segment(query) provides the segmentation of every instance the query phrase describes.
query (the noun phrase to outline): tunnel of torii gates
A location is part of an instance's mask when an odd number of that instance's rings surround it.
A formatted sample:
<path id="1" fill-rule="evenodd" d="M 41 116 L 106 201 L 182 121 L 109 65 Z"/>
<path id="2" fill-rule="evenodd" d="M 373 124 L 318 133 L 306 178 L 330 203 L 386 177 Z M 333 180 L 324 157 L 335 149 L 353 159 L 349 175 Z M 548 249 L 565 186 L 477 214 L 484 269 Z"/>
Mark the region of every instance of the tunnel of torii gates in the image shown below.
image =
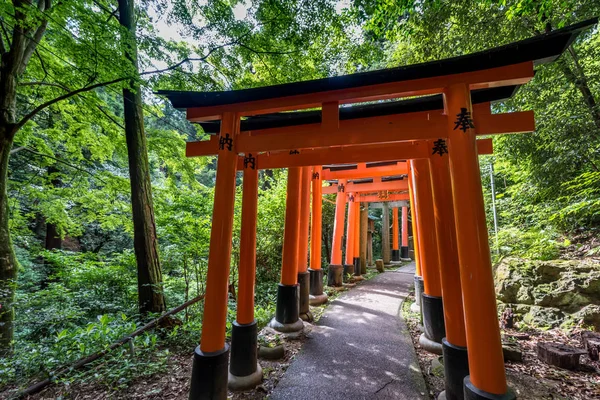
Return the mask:
<path id="1" fill-rule="evenodd" d="M 258 169 L 288 168 L 287 193 L 281 275 L 273 328 L 283 332 L 302 330 L 298 284 L 309 277 L 311 292 L 318 296 L 321 281 L 320 248 L 315 239 L 311 243 L 310 271 L 307 275 L 310 183 L 312 179 L 312 231 L 321 229 L 322 166 L 327 165 L 408 160 L 408 184 L 417 257 L 424 288 L 421 302 L 427 338 L 442 343 L 445 372 L 445 396 L 449 399 L 515 399 L 514 392 L 507 387 L 502 351 L 477 151 L 477 136 L 534 131 L 533 112 L 491 113 L 490 102 L 505 99 L 533 78 L 535 65 L 555 61 L 580 33 L 598 21 L 593 19 L 542 35 L 481 52 L 437 61 L 343 76 L 248 89 L 219 92 L 162 91 L 177 109 L 186 109 L 188 121 L 201 123 L 207 133 L 218 133 L 209 140 L 187 144 L 187 156 L 218 155 L 203 323 L 200 344 L 195 350 L 189 399 L 226 399 L 228 384 L 233 389 L 254 386 L 263 376 L 257 363 L 257 327 L 253 317 Z M 231 354 L 225 339 L 236 177 L 237 170 L 243 170 L 242 219 L 237 312 L 231 335 Z M 341 257 L 343 214 L 336 213 L 334 241 L 330 269 L 344 270 Z M 343 191 L 350 194 L 351 186 L 362 184 L 346 183 Z M 335 200 L 340 211 L 346 195 Z M 346 105 L 378 101 L 367 105 Z"/>

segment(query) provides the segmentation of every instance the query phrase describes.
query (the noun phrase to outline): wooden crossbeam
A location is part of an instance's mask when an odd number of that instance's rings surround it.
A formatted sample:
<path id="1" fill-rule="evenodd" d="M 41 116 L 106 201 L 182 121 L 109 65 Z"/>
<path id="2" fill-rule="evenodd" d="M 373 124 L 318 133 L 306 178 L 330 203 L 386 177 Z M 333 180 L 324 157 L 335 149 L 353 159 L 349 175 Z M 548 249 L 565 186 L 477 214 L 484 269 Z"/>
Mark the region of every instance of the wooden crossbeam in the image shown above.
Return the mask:
<path id="1" fill-rule="evenodd" d="M 406 162 L 397 162 L 396 164 L 383 166 L 371 167 L 367 167 L 365 162 L 357 164 L 356 168 L 343 170 L 337 170 L 323 169 L 321 179 L 325 180 L 348 179 L 353 179 L 377 177 L 385 176 L 402 175 L 408 174 L 408 167 Z"/>
<path id="2" fill-rule="evenodd" d="M 430 94 L 442 93 L 445 87 L 456 84 L 463 83 L 468 84 L 471 90 L 484 88 L 525 84 L 534 76 L 533 62 L 529 61 L 523 63 L 482 70 L 424 78 L 327 91 L 304 94 L 224 105 L 191 108 L 187 108 L 187 119 L 193 122 L 217 119 L 225 112 L 235 112 L 242 116 L 255 115 L 275 112 L 320 107 L 325 103 L 337 102 L 342 103 L 352 103 Z"/>
<path id="3" fill-rule="evenodd" d="M 340 121 L 340 129 L 324 132 L 321 128 L 321 124 L 311 124 L 261 130 L 241 133 L 237 140 L 236 151 L 244 154 L 308 149 L 329 148 L 341 146 L 371 145 L 409 141 L 447 138 L 447 117 L 439 113 L 419 112 L 420 113 L 402 114 Z M 497 114 L 474 113 L 474 122 L 478 135 L 490 135 L 510 133 L 530 132 L 535 129 L 535 119 L 532 111 Z M 218 138 L 214 135 L 209 141 L 191 142 L 186 145 L 186 157 L 216 155 L 218 148 Z"/>
<path id="4" fill-rule="evenodd" d="M 377 182 L 367 183 L 355 183 L 351 182 L 345 184 L 344 191 L 346 193 L 375 192 L 384 191 L 404 191 L 408 190 L 408 184 L 407 180 L 398 180 L 394 181 Z M 323 187 L 322 192 L 324 194 L 332 194 L 338 192 L 338 186 L 336 185 Z"/>
<path id="5" fill-rule="evenodd" d="M 361 195 L 355 198 L 356 201 L 360 201 L 362 203 L 385 202 L 398 201 L 402 201 L 409 200 L 409 196 L 408 193 L 395 193 L 384 195 L 376 194 L 372 194 L 370 193 L 365 195 Z"/>

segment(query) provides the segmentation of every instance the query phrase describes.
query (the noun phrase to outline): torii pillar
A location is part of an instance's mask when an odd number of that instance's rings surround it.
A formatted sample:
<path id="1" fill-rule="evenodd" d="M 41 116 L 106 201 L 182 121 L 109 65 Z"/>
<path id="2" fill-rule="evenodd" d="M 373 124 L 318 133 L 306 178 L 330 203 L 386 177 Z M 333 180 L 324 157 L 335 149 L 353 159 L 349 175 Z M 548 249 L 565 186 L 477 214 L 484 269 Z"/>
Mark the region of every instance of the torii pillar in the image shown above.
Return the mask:
<path id="1" fill-rule="evenodd" d="M 299 317 L 305 321 L 312 321 L 312 315 L 309 307 L 310 285 L 310 274 L 308 271 L 308 255 L 309 235 L 310 209 L 311 167 L 302 167 L 300 218 L 300 228 L 298 248 L 298 272 L 299 294 Z"/>
<path id="2" fill-rule="evenodd" d="M 393 207 L 392 210 L 393 219 L 392 228 L 392 247 L 391 260 L 396 262 L 400 261 L 399 235 L 399 224 L 398 207 Z"/>
<path id="3" fill-rule="evenodd" d="M 343 279 L 344 281 L 348 280 L 348 277 L 354 274 L 354 251 L 356 227 L 356 203 L 354 194 L 350 193 L 348 197 L 348 214 L 346 232 L 346 248 L 343 275 Z"/>
<path id="4" fill-rule="evenodd" d="M 236 150 L 240 124 L 239 114 L 225 111 L 221 117 L 220 140 L 223 144 L 218 151 L 217 167 L 208 266 L 204 310 L 200 345 L 195 349 L 193 361 L 189 399 L 207 398 L 225 400 L 227 396 L 227 388 L 229 353 L 229 347 L 225 341 L 228 300 L 228 291 L 235 196 L 236 176 L 238 157 Z"/>
<path id="5" fill-rule="evenodd" d="M 424 284 L 421 269 L 421 262 L 419 248 L 419 240 L 417 220 L 417 209 L 413 184 L 413 170 L 409 167 L 408 176 L 409 196 L 411 216 L 411 221 L 413 237 L 413 250 L 416 270 L 415 271 L 414 283 L 415 289 L 415 302 L 411 306 L 411 311 L 419 313 L 422 322 L 422 315 L 421 300 L 424 289 Z"/>
<path id="6" fill-rule="evenodd" d="M 249 154 L 244 161 L 241 226 L 240 239 L 240 255 L 238 292 L 236 320 L 232 324 L 231 338 L 230 365 L 229 369 L 228 386 L 230 390 L 245 390 L 252 389 L 262 382 L 262 370 L 257 361 L 257 323 L 254 317 L 254 304 L 256 261 L 256 226 L 258 194 L 258 167 L 256 163 L 256 158 Z"/>
<path id="7" fill-rule="evenodd" d="M 361 273 L 360 253 L 361 225 L 361 202 L 357 197 L 355 200 L 356 204 L 355 211 L 355 223 L 354 228 L 355 232 L 354 237 L 354 249 L 353 268 L 354 276 L 355 280 L 362 280 Z"/>
<path id="8" fill-rule="evenodd" d="M 328 272 L 328 278 L 327 285 L 338 287 L 343 285 L 342 245 L 344 232 L 344 223 L 346 200 L 345 188 L 346 182 L 345 178 L 338 180 L 334 226 L 333 239 L 332 237 L 331 261 Z"/>
<path id="9" fill-rule="evenodd" d="M 383 202 L 382 228 L 382 238 L 381 242 L 382 248 L 382 257 L 384 265 L 389 264 L 391 260 L 390 251 L 390 234 L 389 229 L 390 231 L 389 218 L 389 206 L 387 202 Z"/>
<path id="10" fill-rule="evenodd" d="M 401 227 L 402 240 L 400 250 L 400 259 L 406 261 L 410 260 L 409 255 L 409 251 L 408 236 L 409 238 L 408 229 L 408 207 L 403 205 L 402 210 L 402 229 Z"/>
<path id="11" fill-rule="evenodd" d="M 421 298 L 421 306 L 423 319 L 424 333 L 419 337 L 419 342 L 424 349 L 437 354 L 442 354 L 441 342 L 445 336 L 444 315 L 442 297 L 442 289 L 440 279 L 440 269 L 434 213 L 429 161 L 428 159 L 415 159 L 410 162 L 412 173 L 412 184 L 417 212 L 417 222 L 419 237 L 419 250 L 421 262 L 421 268 L 424 284 L 424 291 Z"/>
<path id="12" fill-rule="evenodd" d="M 368 225 L 368 203 L 364 203 L 364 208 L 360 210 L 360 253 L 359 251 L 360 262 L 361 274 L 366 274 L 367 259 L 368 233 L 369 228 Z"/>
<path id="13" fill-rule="evenodd" d="M 314 166 L 312 174 L 312 201 L 310 251 L 310 266 L 309 270 L 310 278 L 310 288 L 309 305 L 320 305 L 327 302 L 328 296 L 323 291 L 323 272 L 321 264 L 322 228 L 322 166 Z"/>
<path id="14" fill-rule="evenodd" d="M 446 87 L 444 91 L 445 110 L 448 117 L 448 150 L 453 199 L 461 282 L 470 375 L 464 379 L 464 391 L 465 399 L 499 399 L 508 400 L 517 398 L 507 386 L 498 318 L 493 276 L 476 142 L 476 135 L 472 119 L 472 110 L 469 86 L 461 83 Z"/>
<path id="15" fill-rule="evenodd" d="M 270 327 L 281 332 L 295 332 L 303 329 L 303 323 L 299 316 L 299 310 L 298 285 L 297 281 L 298 273 L 298 248 L 300 228 L 300 207 L 302 172 L 302 168 L 298 167 L 293 167 L 288 169 L 287 193 L 284 235 L 283 252 L 281 274 L 281 280 L 278 286 L 276 309 L 275 316 L 269 324 Z"/>
<path id="16" fill-rule="evenodd" d="M 459 263 L 456 242 L 456 234 L 452 192 L 449 169 L 449 159 L 445 140 L 441 139 L 429 142 L 435 152 L 430 158 L 436 232 L 440 265 L 443 266 L 441 273 L 441 281 L 443 296 L 443 305 L 446 337 L 442 339 L 442 349 L 444 357 L 445 381 L 445 395 L 447 400 L 464 400 L 463 383 L 464 379 L 469 373 L 464 315 L 463 310 Z"/>

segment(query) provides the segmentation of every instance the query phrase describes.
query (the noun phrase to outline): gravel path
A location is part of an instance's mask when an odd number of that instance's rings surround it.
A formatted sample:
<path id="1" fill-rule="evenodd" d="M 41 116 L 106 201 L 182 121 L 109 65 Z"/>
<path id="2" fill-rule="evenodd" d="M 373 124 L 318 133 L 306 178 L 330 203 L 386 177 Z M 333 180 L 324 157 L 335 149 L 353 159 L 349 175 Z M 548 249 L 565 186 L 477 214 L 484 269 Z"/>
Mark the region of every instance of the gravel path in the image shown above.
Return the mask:
<path id="1" fill-rule="evenodd" d="M 270 397 L 275 400 L 312 399 L 342 400 L 361 399 L 428 399 L 425 383 L 416 356 L 409 332 L 404 321 L 400 318 L 400 304 L 413 284 L 414 264 L 410 264 L 393 271 L 389 270 L 345 293 L 331 303 L 313 330 L 300 352 L 290 366 Z"/>

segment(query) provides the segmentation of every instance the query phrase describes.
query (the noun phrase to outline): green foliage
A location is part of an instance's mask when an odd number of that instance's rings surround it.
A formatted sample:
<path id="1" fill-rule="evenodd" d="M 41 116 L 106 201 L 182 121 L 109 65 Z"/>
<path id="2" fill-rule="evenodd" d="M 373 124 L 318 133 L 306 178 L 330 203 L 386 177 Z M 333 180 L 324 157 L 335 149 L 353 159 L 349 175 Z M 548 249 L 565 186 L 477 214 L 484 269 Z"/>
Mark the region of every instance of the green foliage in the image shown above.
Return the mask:
<path id="1" fill-rule="evenodd" d="M 558 234 L 550 231 L 534 229 L 528 230 L 522 230 L 518 228 L 505 228 L 499 231 L 498 236 L 499 249 L 501 255 L 512 255 L 535 260 L 549 260 L 556 259 L 559 255 L 561 245 Z M 496 245 L 491 245 L 492 250 Z"/>

